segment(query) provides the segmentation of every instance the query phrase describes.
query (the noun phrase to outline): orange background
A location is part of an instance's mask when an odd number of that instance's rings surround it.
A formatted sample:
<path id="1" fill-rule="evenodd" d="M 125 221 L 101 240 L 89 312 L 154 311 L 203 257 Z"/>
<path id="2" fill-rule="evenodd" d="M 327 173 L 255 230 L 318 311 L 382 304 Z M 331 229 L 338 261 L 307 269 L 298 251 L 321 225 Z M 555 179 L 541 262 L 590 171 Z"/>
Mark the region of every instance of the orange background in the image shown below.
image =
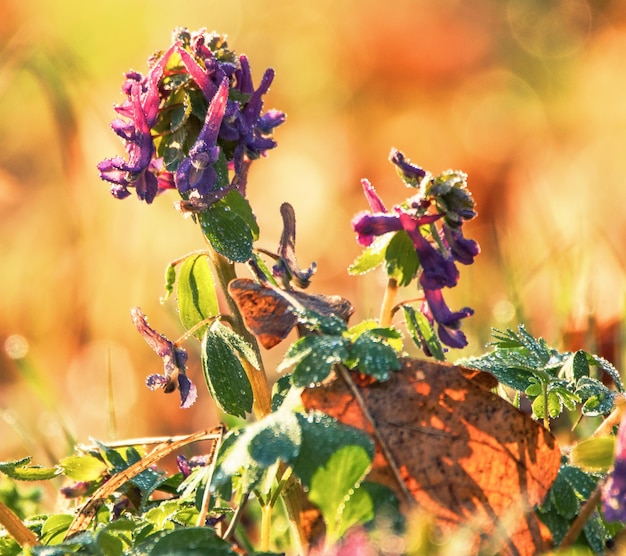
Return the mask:
<path id="1" fill-rule="evenodd" d="M 177 397 L 146 391 L 144 377 L 162 366 L 130 322 L 130 307 L 141 306 L 153 326 L 173 339 L 182 334 L 173 301 L 159 305 L 166 263 L 203 245 L 196 226 L 172 210 L 173 191 L 146 207 L 134 199 L 114 200 L 94 168 L 99 160 L 122 152 L 122 146 L 109 128 L 125 70 L 144 71 L 151 52 L 167 47 L 174 27 L 206 28 L 227 34 L 231 48 L 248 55 L 257 84 L 266 66 L 275 67 L 276 78 L 265 104 L 288 112 L 287 123 L 276 131 L 279 148 L 253 166 L 248 190 L 261 227 L 260 246 L 275 248 L 280 234 L 279 205 L 286 200 L 294 205 L 298 222 L 298 258 L 303 265 L 317 260 L 316 292 L 343 294 L 357 306 L 357 317 L 375 317 L 382 293 L 381 276 L 349 277 L 345 269 L 359 252 L 349 220 L 367 206 L 358 182 L 367 176 L 390 206 L 407 196 L 387 158 L 392 145 L 435 175 L 449 167 L 466 171 L 480 212 L 466 234 L 479 240 L 483 252 L 472 267 L 462 268 L 459 287 L 445 295 L 453 309 L 470 304 L 477 313 L 463 324 L 471 344 L 462 353 L 452 352 L 450 358 L 483 352 L 492 327 L 516 326 L 519 321 L 554 346 L 601 351 L 620 366 L 624 355 L 620 322 L 624 314 L 626 130 L 626 5 L 620 0 L 521 0 L 465 2 L 461 0 L 375 2 L 370 0 L 321 0 L 313 3 L 266 0 L 164 2 L 160 0 L 87 2 L 69 0 L 18 2 L 0 2 L 0 366 L 0 460 L 34 453 L 42 464 L 69 453 L 63 426 L 79 441 L 154 434 L 179 434 L 207 427 L 218 418 L 204 387 L 195 346 L 190 347 L 190 375 L 199 387 L 200 398 L 193 410 L 179 410 Z M 22 338 L 29 344 L 26 358 L 14 360 L 23 348 Z"/>

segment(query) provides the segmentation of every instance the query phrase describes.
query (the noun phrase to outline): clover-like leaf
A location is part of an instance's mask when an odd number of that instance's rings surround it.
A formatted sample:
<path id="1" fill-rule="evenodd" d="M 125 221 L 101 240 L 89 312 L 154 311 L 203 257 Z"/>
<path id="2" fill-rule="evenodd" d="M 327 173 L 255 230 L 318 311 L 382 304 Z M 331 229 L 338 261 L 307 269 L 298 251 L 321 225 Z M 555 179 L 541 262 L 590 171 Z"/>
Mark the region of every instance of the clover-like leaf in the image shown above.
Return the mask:
<path id="1" fill-rule="evenodd" d="M 333 365 L 348 358 L 348 340 L 340 336 L 317 335 L 303 336 L 289 347 L 277 370 L 282 371 L 292 367 L 292 381 L 294 385 L 303 387 L 319 383 L 327 377 Z"/>
<path id="2" fill-rule="evenodd" d="M 406 231 L 402 230 L 394 234 L 385 251 L 384 257 L 385 263 L 385 269 L 388 275 L 396 279 L 399 286 L 408 286 L 415 276 L 420 264 L 414 244 Z"/>
<path id="3" fill-rule="evenodd" d="M 386 381 L 389 377 L 389 372 L 399 370 L 400 363 L 396 352 L 383 337 L 379 334 L 377 330 L 367 330 L 358 336 L 349 348 L 349 357 L 347 362 L 348 368 L 358 368 L 359 371 L 375 378 L 380 381 Z"/>

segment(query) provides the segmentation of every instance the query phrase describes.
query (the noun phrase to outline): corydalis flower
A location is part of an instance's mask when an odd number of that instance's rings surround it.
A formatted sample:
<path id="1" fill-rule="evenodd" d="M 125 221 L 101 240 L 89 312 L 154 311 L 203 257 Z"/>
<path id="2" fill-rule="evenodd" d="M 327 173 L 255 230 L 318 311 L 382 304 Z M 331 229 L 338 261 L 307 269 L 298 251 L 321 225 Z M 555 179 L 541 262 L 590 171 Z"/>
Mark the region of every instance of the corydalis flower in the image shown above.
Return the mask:
<path id="1" fill-rule="evenodd" d="M 144 339 L 153 350 L 163 359 L 164 373 L 149 375 L 146 380 L 147 387 L 151 390 L 162 388 L 167 394 L 179 389 L 181 400 L 181 408 L 188 408 L 194 403 L 197 397 L 197 388 L 186 375 L 187 352 L 179 347 L 148 325 L 147 319 L 139 307 L 134 307 L 131 312 L 133 322 Z"/>
<path id="2" fill-rule="evenodd" d="M 274 76 L 272 69 L 266 71 L 258 88 L 254 88 L 248 59 L 230 52 L 223 37 L 201 31 L 190 33 L 183 28 L 175 31 L 173 44 L 163 53 L 152 58 L 149 73 L 145 76 L 137 72 L 128 72 L 122 88 L 127 100 L 115 109 L 122 117 L 112 122 L 112 128 L 125 144 L 127 158 L 119 156 L 104 160 L 98 166 L 102 178 L 112 183 L 111 192 L 117 199 L 130 196 L 130 188 L 135 188 L 139 199 L 151 203 L 158 194 L 167 189 L 177 188 L 185 200 L 190 193 L 202 197 L 211 194 L 209 205 L 222 197 L 215 195 L 215 190 L 236 187 L 244 195 L 247 171 L 249 163 L 277 145 L 272 136 L 274 128 L 285 121 L 284 113 L 274 110 L 263 113 L 263 97 L 267 92 Z M 232 186 L 229 182 L 228 169 L 233 170 Z"/>
<path id="3" fill-rule="evenodd" d="M 619 521 L 626 522 L 626 417 L 623 417 L 621 422 L 616 440 L 615 453 L 615 457 L 613 469 L 602 489 L 602 502 L 603 514 L 606 520 L 611 521 Z"/>
<path id="4" fill-rule="evenodd" d="M 418 283 L 424 295 L 421 311 L 436 329 L 441 342 L 450 347 L 461 348 L 467 344 L 466 336 L 460 330 L 461 320 L 473 314 L 472 309 L 466 308 L 456 312 L 451 311 L 445 303 L 441 290 L 446 287 L 455 287 L 460 275 L 455 263 L 472 264 L 480 249 L 475 241 L 464 237 L 461 224 L 475 216 L 473 200 L 466 188 L 466 175 L 460 172 L 449 171 L 436 178 L 412 163 L 399 151 L 392 149 L 389 160 L 395 165 L 399 175 L 406 185 L 418 191 L 406 201 L 388 210 L 368 180 L 362 180 L 364 192 L 371 210 L 358 213 L 352 222 L 359 244 L 369 247 L 378 237 L 403 233 L 407 235 L 415 250 L 412 265 L 407 263 L 402 272 L 412 272 L 417 268 Z M 412 258 L 405 252 L 401 256 L 395 253 L 387 267 L 391 277 L 401 263 L 397 257 Z M 403 279 L 405 286 L 412 276 L 404 274 Z M 383 247 L 391 245 L 391 238 Z M 383 251 L 385 261 L 388 254 Z"/>

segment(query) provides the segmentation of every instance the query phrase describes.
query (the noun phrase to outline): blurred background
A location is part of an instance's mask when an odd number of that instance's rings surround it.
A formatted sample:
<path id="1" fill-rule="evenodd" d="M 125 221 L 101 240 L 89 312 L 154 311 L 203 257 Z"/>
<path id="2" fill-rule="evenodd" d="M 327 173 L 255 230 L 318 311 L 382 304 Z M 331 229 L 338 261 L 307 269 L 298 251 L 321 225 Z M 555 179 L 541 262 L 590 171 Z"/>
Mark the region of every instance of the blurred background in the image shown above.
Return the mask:
<path id="1" fill-rule="evenodd" d="M 359 179 L 368 177 L 390 207 L 407 196 L 387 158 L 392 145 L 435 175 L 449 167 L 466 171 L 480 214 L 469 226 L 467 235 L 478 240 L 483 250 L 473 267 L 462 268 L 459 286 L 445 295 L 453 310 L 469 304 L 477 313 L 463 324 L 470 342 L 466 351 L 450 353 L 450 359 L 484 352 L 492 326 L 502 328 L 524 322 L 533 334 L 562 349 L 582 348 L 604 355 L 621 369 L 624 362 L 623 320 L 625 291 L 626 177 L 626 4 L 621 0 L 509 0 L 495 1 L 429 0 L 321 0 L 301 3 L 282 0 L 181 1 L 109 0 L 105 2 L 0 0 L 0 456 L 1 460 L 33 454 L 41 465 L 67 455 L 71 441 L 190 432 L 213 425 L 219 417 L 206 394 L 195 346 L 190 347 L 190 375 L 199 387 L 199 400 L 191 410 L 179 410 L 179 397 L 146 391 L 145 375 L 161 370 L 161 362 L 132 327 L 129 309 L 140 305 L 154 327 L 175 339 L 182 333 L 173 301 L 160 305 L 166 263 L 203 246 L 197 228 L 172 209 L 173 192 L 146 206 L 131 198 L 115 201 L 97 175 L 96 163 L 123 150 L 109 126 L 125 70 L 145 71 L 149 55 L 168 46 L 174 27 L 206 28 L 227 34 L 231 48 L 249 56 L 256 84 L 267 66 L 275 67 L 276 78 L 265 104 L 288 112 L 288 122 L 276 131 L 279 147 L 252 167 L 248 190 L 261 227 L 260 246 L 275 248 L 281 231 L 279 205 L 286 200 L 295 207 L 298 223 L 297 255 L 302 265 L 317 261 L 316 292 L 344 294 L 357 306 L 357 317 L 376 317 L 383 290 L 380 274 L 349 278 L 346 269 L 359 252 L 349 221 L 366 206 Z M 276 361 L 285 347 L 278 347 L 268 360 Z"/>

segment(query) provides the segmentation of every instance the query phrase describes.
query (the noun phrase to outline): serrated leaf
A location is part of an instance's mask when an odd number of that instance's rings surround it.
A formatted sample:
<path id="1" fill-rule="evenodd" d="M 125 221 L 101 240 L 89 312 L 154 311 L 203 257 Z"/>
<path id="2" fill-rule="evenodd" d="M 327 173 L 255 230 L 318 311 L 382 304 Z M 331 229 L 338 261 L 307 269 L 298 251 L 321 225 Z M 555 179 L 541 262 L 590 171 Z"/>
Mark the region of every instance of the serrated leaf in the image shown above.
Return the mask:
<path id="1" fill-rule="evenodd" d="M 441 361 L 445 361 L 445 353 L 443 347 L 432 326 L 425 315 L 417 311 L 412 307 L 404 304 L 402 307 L 408 332 L 416 346 L 423 350 L 425 345 L 431 355 L 437 360 Z"/>
<path id="2" fill-rule="evenodd" d="M 247 262 L 252 256 L 252 250 L 254 238 L 254 234 L 247 222 L 236 212 L 229 207 L 223 199 L 212 205 L 205 211 L 198 215 L 203 233 L 214 249 L 229 260 L 235 262 Z"/>
<path id="3" fill-rule="evenodd" d="M 610 362 L 603 358 L 599 356 L 595 355 L 588 355 L 588 360 L 590 364 L 594 364 L 600 366 L 602 370 L 608 374 L 613 380 L 615 384 L 618 391 L 623 393 L 624 389 L 621 377 L 619 372 Z"/>
<path id="4" fill-rule="evenodd" d="M 107 467 L 105 463 L 96 457 L 87 455 L 83 456 L 70 456 L 63 459 L 58 463 L 64 475 L 73 480 L 78 481 L 90 481 L 97 480 L 106 471 Z"/>
<path id="5" fill-rule="evenodd" d="M 348 268 L 348 272 L 353 275 L 360 275 L 366 273 L 381 265 L 385 258 L 385 251 L 394 234 L 389 233 L 376 238 L 373 243 L 362 252 Z"/>
<path id="6" fill-rule="evenodd" d="M 569 482 L 568 482 L 560 473 L 551 488 L 550 493 L 552 503 L 557 510 L 559 514 L 567 519 L 571 519 L 577 515 L 580 508 L 580 502 Z"/>
<path id="7" fill-rule="evenodd" d="M 614 436 L 602 437 L 592 438 L 578 442 L 571 448 L 570 459 L 572 464 L 589 471 L 607 471 L 613 465 L 614 459 L 615 437 Z"/>
<path id="8" fill-rule="evenodd" d="M 202 343 L 202 364 L 205 381 L 214 400 L 219 407 L 227 413 L 244 418 L 246 413 L 252 411 L 253 397 L 251 385 L 242 365 L 227 339 L 228 333 L 224 332 L 224 326 L 219 321 L 215 321 L 206 331 Z"/>
<path id="9" fill-rule="evenodd" d="M 302 337 L 290 346 L 278 368 L 279 372 L 293 366 L 292 381 L 295 386 L 304 387 L 321 382 L 328 376 L 333 365 L 348 358 L 348 341 L 340 336 L 311 335 Z"/>
<path id="10" fill-rule="evenodd" d="M 583 527 L 585 537 L 594 554 L 599 555 L 606 553 L 606 547 L 607 531 L 598 514 L 594 513 L 590 517 Z"/>
<path id="11" fill-rule="evenodd" d="M 388 275 L 396 279 L 399 286 L 408 286 L 415 276 L 419 267 L 419 259 L 414 244 L 406 231 L 402 230 L 394 234 L 385 251 L 385 269 Z"/>
<path id="12" fill-rule="evenodd" d="M 563 465 L 559 472 L 570 484 L 582 499 L 588 499 L 596 488 L 598 480 L 598 476 L 586 472 L 576 467 L 568 465 Z"/>
<path id="13" fill-rule="evenodd" d="M 208 258 L 204 255 L 194 255 L 185 259 L 179 271 L 177 286 L 177 300 L 180 319 L 184 327 L 189 330 L 204 320 L 219 315 L 219 308 L 213 275 L 208 263 Z M 199 339 L 201 340 L 208 325 L 204 325 L 193 333 Z"/>
<path id="14" fill-rule="evenodd" d="M 400 363 L 394 349 L 387 343 L 379 337 L 373 329 L 362 333 L 349 348 L 349 357 L 348 359 L 350 368 L 357 368 L 361 373 L 369 375 L 380 381 L 388 380 L 390 371 L 396 371 L 400 369 Z"/>
<path id="15" fill-rule="evenodd" d="M 614 406 L 614 394 L 600 381 L 591 377 L 582 377 L 577 383 L 575 392 L 584 403 L 582 409 L 583 414 L 587 416 L 597 416 L 610 413 Z"/>

